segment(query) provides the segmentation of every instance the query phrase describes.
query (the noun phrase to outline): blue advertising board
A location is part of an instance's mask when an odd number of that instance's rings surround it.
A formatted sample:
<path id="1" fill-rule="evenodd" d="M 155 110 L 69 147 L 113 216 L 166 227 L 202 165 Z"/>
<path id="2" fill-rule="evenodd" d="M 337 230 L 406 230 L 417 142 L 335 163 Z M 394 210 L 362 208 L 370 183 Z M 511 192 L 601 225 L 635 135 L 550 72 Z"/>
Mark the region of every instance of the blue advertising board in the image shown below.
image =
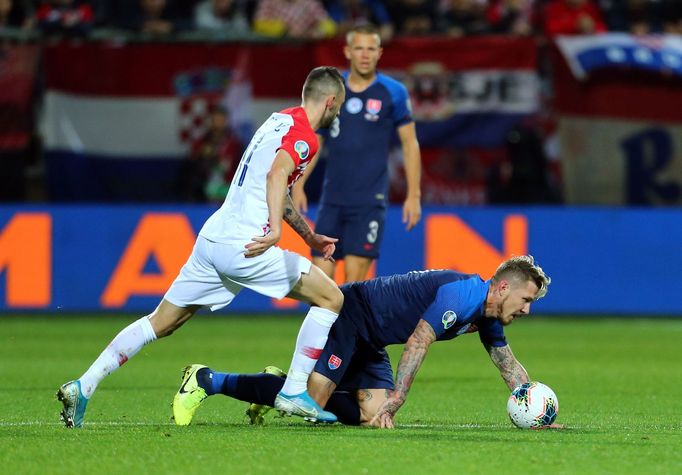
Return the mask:
<path id="1" fill-rule="evenodd" d="M 583 314 L 682 315 L 681 283 L 682 257 L 682 209 L 658 209 L 512 207 L 480 208 L 425 207 L 422 221 L 409 233 L 401 222 L 401 211 L 398 207 L 389 209 L 381 256 L 373 272 L 378 276 L 430 268 L 449 268 L 490 277 L 500 261 L 512 254 L 531 253 L 553 280 L 548 296 L 534 304 L 534 312 L 549 314 Z M 120 311 L 149 312 L 155 307 L 190 252 L 196 233 L 214 208 L 210 206 L 125 206 L 69 205 L 65 206 L 0 206 L 0 310 L 4 313 L 19 311 Z M 245 290 L 224 312 L 246 312 L 303 311 L 305 307 L 292 302 L 277 302 Z M 283 237 L 282 246 L 308 256 L 307 247 L 290 231 Z"/>

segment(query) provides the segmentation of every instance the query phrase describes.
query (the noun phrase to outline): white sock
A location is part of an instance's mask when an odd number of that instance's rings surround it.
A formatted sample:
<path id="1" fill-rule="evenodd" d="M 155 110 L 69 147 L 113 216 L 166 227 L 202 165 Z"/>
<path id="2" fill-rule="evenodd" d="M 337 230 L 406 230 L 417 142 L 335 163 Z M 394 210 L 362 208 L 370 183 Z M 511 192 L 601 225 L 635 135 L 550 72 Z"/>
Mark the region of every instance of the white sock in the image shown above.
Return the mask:
<path id="1" fill-rule="evenodd" d="M 330 329 L 338 315 L 332 311 L 318 307 L 311 307 L 299 331 L 296 343 L 296 347 L 287 378 L 281 392 L 287 395 L 297 395 L 307 390 L 307 381 L 326 343 Z"/>
<path id="2" fill-rule="evenodd" d="M 83 394 L 86 398 L 90 398 L 97 386 L 104 378 L 117 369 L 136 354 L 143 346 L 155 340 L 156 335 L 147 316 L 132 323 L 121 331 L 111 342 L 99 356 L 85 373 L 80 377 L 81 387 Z"/>

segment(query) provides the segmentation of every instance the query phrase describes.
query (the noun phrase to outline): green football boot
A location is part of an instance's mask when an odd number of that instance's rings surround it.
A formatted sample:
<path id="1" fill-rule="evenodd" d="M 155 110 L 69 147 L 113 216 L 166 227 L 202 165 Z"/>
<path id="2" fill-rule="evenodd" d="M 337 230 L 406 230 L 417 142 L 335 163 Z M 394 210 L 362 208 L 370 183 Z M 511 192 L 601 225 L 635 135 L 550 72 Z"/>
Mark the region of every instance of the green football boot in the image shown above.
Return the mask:
<path id="1" fill-rule="evenodd" d="M 194 364 L 183 368 L 183 378 L 182 383 L 172 402 L 173 419 L 176 425 L 182 426 L 186 426 L 190 424 L 196 411 L 207 397 L 206 391 L 198 384 L 197 377 L 197 372 L 204 368 L 208 368 L 204 365 Z"/>
<path id="2" fill-rule="evenodd" d="M 258 404 L 251 404 L 246 411 L 246 415 L 249 417 L 251 425 L 264 425 L 264 416 L 273 408 L 270 406 Z M 277 367 L 273 366 L 268 366 L 261 372 L 274 375 L 281 377 L 286 377 L 288 374 L 281 369 Z"/>

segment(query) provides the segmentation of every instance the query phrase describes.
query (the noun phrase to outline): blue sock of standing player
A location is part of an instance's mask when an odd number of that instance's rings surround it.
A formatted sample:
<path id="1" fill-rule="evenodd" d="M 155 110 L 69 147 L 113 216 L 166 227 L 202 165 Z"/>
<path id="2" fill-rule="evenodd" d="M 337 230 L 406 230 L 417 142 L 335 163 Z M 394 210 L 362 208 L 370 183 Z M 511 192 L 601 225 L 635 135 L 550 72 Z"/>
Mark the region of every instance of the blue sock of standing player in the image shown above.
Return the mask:
<path id="1" fill-rule="evenodd" d="M 197 371 L 197 382 L 206 391 L 207 395 L 222 394 L 246 402 L 274 406 L 274 400 L 284 384 L 285 378 L 271 374 L 265 373 L 250 374 L 224 373 L 213 371 L 208 368 Z M 340 392 L 334 392 L 324 408 L 329 411 L 333 412 L 338 418 L 341 423 L 348 425 L 360 425 L 360 410 L 357 402 L 353 396 L 348 393 Z"/>

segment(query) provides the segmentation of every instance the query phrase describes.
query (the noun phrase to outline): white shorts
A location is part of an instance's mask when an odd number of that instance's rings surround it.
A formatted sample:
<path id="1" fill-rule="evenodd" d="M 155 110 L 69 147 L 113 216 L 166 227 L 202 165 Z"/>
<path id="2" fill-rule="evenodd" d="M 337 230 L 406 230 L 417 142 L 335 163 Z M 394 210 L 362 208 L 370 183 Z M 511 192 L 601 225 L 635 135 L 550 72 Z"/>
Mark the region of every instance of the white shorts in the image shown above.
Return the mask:
<path id="1" fill-rule="evenodd" d="M 190 256 L 164 297 L 170 303 L 182 307 L 193 305 L 210 306 L 211 310 L 216 310 L 228 305 L 241 290 L 245 287 L 272 298 L 280 299 L 287 296 L 303 275 L 309 273 L 312 265 L 311 261 L 297 254 L 273 246 L 260 256 L 248 258 L 244 257 L 245 248 L 243 244 L 228 244 L 212 242 L 199 235 Z"/>

